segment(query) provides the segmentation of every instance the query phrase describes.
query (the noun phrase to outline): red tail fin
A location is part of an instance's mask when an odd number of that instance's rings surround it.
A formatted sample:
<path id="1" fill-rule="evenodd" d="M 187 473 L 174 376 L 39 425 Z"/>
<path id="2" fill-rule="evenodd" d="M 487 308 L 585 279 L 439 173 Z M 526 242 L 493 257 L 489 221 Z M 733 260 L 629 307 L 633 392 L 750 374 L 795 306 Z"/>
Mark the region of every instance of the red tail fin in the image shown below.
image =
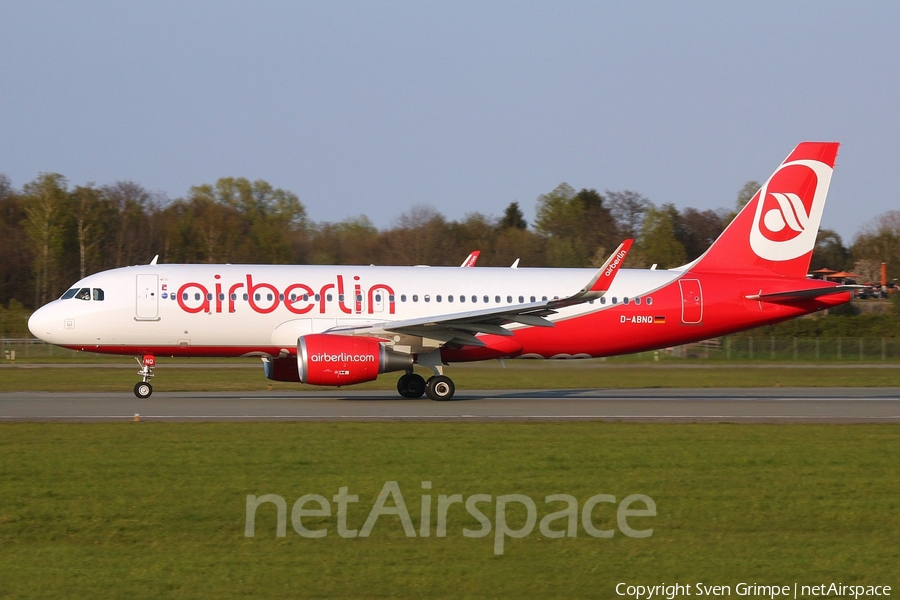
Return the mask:
<path id="1" fill-rule="evenodd" d="M 691 266 L 691 271 L 751 271 L 763 269 L 789 277 L 804 277 L 807 273 L 821 218 L 839 145 L 835 142 L 805 142 L 798 145 L 735 218 L 704 255 Z"/>

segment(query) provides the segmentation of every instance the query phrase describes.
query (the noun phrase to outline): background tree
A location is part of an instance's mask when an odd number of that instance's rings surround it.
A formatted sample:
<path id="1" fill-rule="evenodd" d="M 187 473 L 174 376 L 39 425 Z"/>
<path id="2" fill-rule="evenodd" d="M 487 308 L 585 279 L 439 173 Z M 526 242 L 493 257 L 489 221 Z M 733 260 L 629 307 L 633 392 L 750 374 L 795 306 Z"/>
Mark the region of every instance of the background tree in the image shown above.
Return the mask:
<path id="1" fill-rule="evenodd" d="M 615 221 L 602 196 L 592 189 L 583 189 L 577 193 L 567 183 L 562 183 L 549 193 L 539 196 L 535 224 L 537 232 L 546 237 L 546 264 L 550 266 L 571 267 L 584 267 L 590 265 L 594 256 L 598 251 L 602 253 L 618 244 L 620 236 Z"/>
<path id="2" fill-rule="evenodd" d="M 647 211 L 652 205 L 650 201 L 639 193 L 630 190 L 618 191 L 612 191 L 606 190 L 607 205 L 617 225 L 619 234 L 624 238 L 636 238 L 639 234 Z"/>
<path id="3" fill-rule="evenodd" d="M 756 181 L 747 181 L 738 193 L 735 206 L 738 213 L 753 197 L 762 185 Z"/>
<path id="4" fill-rule="evenodd" d="M 89 271 L 87 263 L 91 263 L 91 272 L 96 271 L 100 262 L 98 258 L 100 244 L 104 236 L 103 226 L 106 203 L 101 190 L 94 188 L 91 183 L 86 186 L 78 186 L 72 191 L 70 200 L 72 216 L 74 220 L 74 232 L 77 243 L 79 263 L 79 278 L 85 278 Z"/>
<path id="5" fill-rule="evenodd" d="M 855 260 L 870 259 L 879 263 L 883 262 L 887 264 L 888 278 L 890 280 L 900 277 L 900 210 L 892 210 L 878 216 L 868 223 L 856 237 L 852 246 L 851 254 Z"/>
<path id="6" fill-rule="evenodd" d="M 323 223 L 316 227 L 312 233 L 310 263 L 315 264 L 382 264 L 383 254 L 381 248 L 379 232 L 367 217 L 363 216 L 349 218 L 337 223 Z"/>
<path id="7" fill-rule="evenodd" d="M 721 211 L 706 210 L 702 211 L 692 208 L 686 208 L 679 215 L 679 225 L 676 229 L 676 236 L 684 247 L 687 261 L 691 261 L 697 258 L 706 251 L 722 232 L 727 224 Z"/>
<path id="8" fill-rule="evenodd" d="M 811 261 L 810 270 L 813 271 L 824 268 L 828 268 L 837 271 L 842 271 L 850 268 L 850 252 L 844 245 L 841 236 L 835 231 L 828 229 L 820 229 L 817 235 L 816 242 Z"/>
<path id="9" fill-rule="evenodd" d="M 650 264 L 657 264 L 659 268 L 664 269 L 679 266 L 687 262 L 684 246 L 678 240 L 675 234 L 675 228 L 670 211 L 650 206 L 646 213 L 639 240 L 639 249 L 644 259 Z"/>
<path id="10" fill-rule="evenodd" d="M 26 217 L 25 228 L 32 251 L 34 279 L 34 297 L 35 305 L 41 305 L 60 294 L 62 285 L 59 280 L 59 268 L 61 260 L 66 221 L 69 216 L 67 181 L 63 176 L 55 173 L 40 174 L 34 181 L 24 185 L 22 203 Z"/>
<path id="11" fill-rule="evenodd" d="M 0 257 L 0 305 L 8 304 L 12 300 L 31 302 L 32 296 L 24 291 L 33 289 L 33 277 L 31 247 L 28 237 L 22 224 L 26 218 L 20 198 L 13 188 L 9 178 L 0 173 Z"/>
<path id="12" fill-rule="evenodd" d="M 514 228 L 523 230 L 527 228 L 527 223 L 519 206 L 518 202 L 511 202 L 505 210 L 504 214 L 499 223 L 499 228 L 503 229 Z"/>

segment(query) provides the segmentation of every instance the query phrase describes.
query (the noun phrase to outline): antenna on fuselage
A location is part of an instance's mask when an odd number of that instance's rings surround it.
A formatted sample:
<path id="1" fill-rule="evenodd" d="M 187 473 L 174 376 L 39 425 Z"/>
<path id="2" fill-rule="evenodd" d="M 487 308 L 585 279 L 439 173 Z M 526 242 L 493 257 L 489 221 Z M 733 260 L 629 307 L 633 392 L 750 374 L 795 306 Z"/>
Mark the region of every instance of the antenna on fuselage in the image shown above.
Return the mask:
<path id="1" fill-rule="evenodd" d="M 518 269 L 519 260 L 521 259 L 517 258 L 512 264 L 510 268 L 516 269 L 517 267 Z"/>
<path id="2" fill-rule="evenodd" d="M 152 265 L 156 265 L 159 257 L 158 253 L 157 255 L 154 256 L 154 257 L 149 264 Z"/>

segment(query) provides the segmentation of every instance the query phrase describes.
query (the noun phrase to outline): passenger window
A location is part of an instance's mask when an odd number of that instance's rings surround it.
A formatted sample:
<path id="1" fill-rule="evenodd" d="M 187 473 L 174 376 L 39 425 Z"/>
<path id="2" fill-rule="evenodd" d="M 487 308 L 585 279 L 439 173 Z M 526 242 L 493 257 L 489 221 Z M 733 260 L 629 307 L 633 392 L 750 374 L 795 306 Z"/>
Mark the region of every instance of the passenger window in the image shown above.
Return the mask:
<path id="1" fill-rule="evenodd" d="M 535 296 L 531 296 L 530 298 L 530 302 L 534 302 L 536 301 L 536 297 Z"/>
<path id="2" fill-rule="evenodd" d="M 261 300 L 261 295 L 259 293 L 255 293 L 257 294 L 254 294 L 254 299 L 257 301 Z"/>
<path id="3" fill-rule="evenodd" d="M 309 294 L 303 294 L 302 298 L 304 302 L 305 301 L 309 301 Z"/>
<path id="4" fill-rule="evenodd" d="M 340 302 L 344 302 L 344 294 L 339 294 L 338 298 Z"/>
<path id="5" fill-rule="evenodd" d="M 512 296 L 507 296 L 507 303 L 510 304 L 513 302 Z"/>
<path id="6" fill-rule="evenodd" d="M 460 295 L 459 299 L 461 303 L 464 303 L 466 301 L 466 297 L 464 295 Z"/>
<path id="7" fill-rule="evenodd" d="M 425 295 L 423 299 L 424 299 L 425 302 L 430 302 L 430 295 Z"/>
<path id="8" fill-rule="evenodd" d="M 518 298 L 518 302 L 520 303 L 524 303 L 524 297 L 520 295 Z"/>
<path id="9" fill-rule="evenodd" d="M 236 300 L 237 299 L 237 295 L 235 293 L 231 293 L 230 295 L 230 299 L 232 302 Z"/>
<path id="10" fill-rule="evenodd" d="M 407 300 L 407 298 L 405 294 L 402 294 L 400 298 L 402 300 L 400 301 L 405 303 Z"/>
<path id="11" fill-rule="evenodd" d="M 69 299 L 73 297 L 74 297 L 78 290 L 77 288 L 73 288 L 68 290 L 62 295 L 60 299 Z"/>
<path id="12" fill-rule="evenodd" d="M 201 298 L 201 294 L 199 293 L 194 293 L 195 301 L 199 301 Z"/>
<path id="13" fill-rule="evenodd" d="M 93 291 L 93 300 L 96 301 L 103 301 L 105 297 L 105 295 L 103 290 L 98 288 L 94 288 Z"/>
<path id="14" fill-rule="evenodd" d="M 218 295 L 218 299 L 219 301 L 223 301 L 225 298 L 225 294 L 223 293 L 219 293 Z"/>
<path id="15" fill-rule="evenodd" d="M 395 300 L 395 296 L 393 294 L 389 294 L 389 298 L 388 296 L 389 302 L 394 302 Z"/>
<path id="16" fill-rule="evenodd" d="M 326 300 L 329 302 L 331 302 L 333 299 L 333 295 L 331 294 L 327 294 L 326 296 Z"/>
<path id="17" fill-rule="evenodd" d="M 442 296 L 441 295 L 437 295 L 436 297 L 436 301 L 439 302 L 443 301 L 442 300 Z"/>
<path id="18" fill-rule="evenodd" d="M 612 304 L 617 304 L 617 297 L 613 296 L 615 297 L 612 297 Z"/>
<path id="19" fill-rule="evenodd" d="M 414 302 L 418 302 L 418 295 L 414 294 L 412 297 L 412 301 Z"/>
<path id="20" fill-rule="evenodd" d="M 249 297 L 250 296 L 246 293 L 245 292 L 242 296 L 243 301 L 248 301 Z"/>
<path id="21" fill-rule="evenodd" d="M 314 299 L 316 302 L 320 301 L 320 293 L 319 295 L 318 293 L 314 295 Z"/>
<path id="22" fill-rule="evenodd" d="M 646 300 L 646 305 L 648 305 L 648 306 L 652 304 L 652 299 L 651 297 L 647 297 Z"/>
<path id="23" fill-rule="evenodd" d="M 280 293 L 279 296 L 279 301 L 284 301 L 284 294 Z M 269 298 L 271 301 L 271 295 L 270 293 Z"/>
<path id="24" fill-rule="evenodd" d="M 82 288 L 78 290 L 75 296 L 76 299 L 82 300 L 89 301 L 91 297 L 90 288 Z"/>
<path id="25" fill-rule="evenodd" d="M 495 303 L 499 303 L 498 304 L 502 301 L 501 300 L 500 296 L 495 296 Z"/>
<path id="26" fill-rule="evenodd" d="M 542 301 L 546 302 L 548 300 L 547 296 L 542 296 Z"/>
<path id="27" fill-rule="evenodd" d="M 623 300 L 624 304 L 627 305 L 629 304 L 629 299 L 628 297 L 624 297 Z"/>
<path id="28" fill-rule="evenodd" d="M 454 297 L 453 295 L 449 295 L 448 298 L 448 302 L 452 302 L 451 303 L 454 301 Z"/>
<path id="29" fill-rule="evenodd" d="M 635 296 L 634 301 L 636 305 L 640 305 L 641 303 L 641 299 L 640 297 L 636 297 Z"/>
<path id="30" fill-rule="evenodd" d="M 601 297 L 600 300 L 601 305 L 605 305 L 606 303 L 606 299 L 605 297 Z"/>

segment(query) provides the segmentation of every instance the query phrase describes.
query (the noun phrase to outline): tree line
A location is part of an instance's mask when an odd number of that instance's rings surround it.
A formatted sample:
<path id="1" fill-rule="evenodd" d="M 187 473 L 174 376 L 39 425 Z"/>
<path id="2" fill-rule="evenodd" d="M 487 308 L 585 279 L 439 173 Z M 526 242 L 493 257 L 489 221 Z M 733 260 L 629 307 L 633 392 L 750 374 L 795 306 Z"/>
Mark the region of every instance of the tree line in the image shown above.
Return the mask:
<path id="1" fill-rule="evenodd" d="M 735 207 L 716 210 L 679 209 L 669 202 L 657 205 L 635 191 L 575 190 L 565 182 L 537 198 L 535 222 L 527 223 L 518 202 L 511 202 L 500 217 L 473 212 L 459 221 L 449 220 L 431 206 L 415 206 L 398 216 L 389 228 L 377 229 L 365 215 L 334 222 L 312 222 L 297 195 L 263 181 L 232 177 L 190 188 L 186 196 L 172 200 L 130 181 L 72 186 L 61 174 L 43 173 L 16 190 L 5 175 L 0 176 L 0 306 L 34 308 L 60 295 L 68 286 L 86 275 L 110 268 L 147 263 L 157 254 L 161 263 L 208 263 L 458 265 L 472 249 L 481 250 L 478 266 L 508 266 L 519 258 L 523 266 L 570 267 L 599 266 L 623 238 L 637 239 L 626 266 L 670 268 L 691 261 L 705 251 L 760 185 L 749 181 L 739 193 Z M 872 221 L 848 247 L 836 232 L 821 229 L 811 268 L 854 269 L 868 280 L 877 280 L 880 262 L 888 262 L 891 279 L 900 275 L 900 211 L 891 211 Z"/>

